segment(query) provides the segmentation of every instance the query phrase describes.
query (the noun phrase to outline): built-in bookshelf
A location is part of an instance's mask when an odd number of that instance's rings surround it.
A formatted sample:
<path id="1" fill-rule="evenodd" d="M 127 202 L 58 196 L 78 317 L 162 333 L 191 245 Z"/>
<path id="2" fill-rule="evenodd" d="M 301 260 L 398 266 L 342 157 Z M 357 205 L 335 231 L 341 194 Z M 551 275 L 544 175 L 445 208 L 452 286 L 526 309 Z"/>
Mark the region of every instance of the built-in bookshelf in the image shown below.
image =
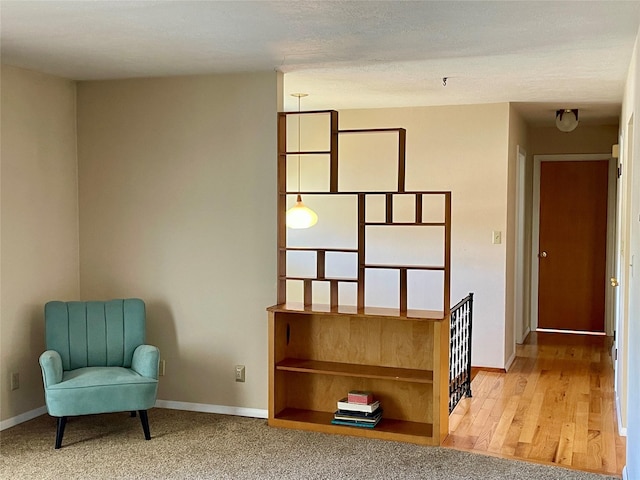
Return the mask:
<path id="1" fill-rule="evenodd" d="M 269 309 L 269 424 L 275 426 L 437 445 L 448 434 L 448 376 L 451 221 L 451 193 L 447 191 L 406 191 L 405 171 L 406 132 L 403 128 L 348 130 L 338 130 L 338 111 L 279 112 L 278 124 L 278 303 Z M 353 197 L 357 206 L 357 248 L 292 246 L 288 244 L 285 217 L 287 198 L 298 193 L 316 197 L 337 195 Z M 392 191 L 340 191 L 338 177 L 340 157 L 338 150 L 340 135 L 362 134 L 391 133 L 397 135 L 397 187 Z M 437 229 L 442 238 L 441 263 L 425 264 L 367 263 L 367 238 L 371 228 L 391 228 L 396 227 Z M 347 390 L 371 390 L 384 406 L 384 418 L 375 428 L 365 429 L 330 424 L 338 401 Z M 319 155 L 328 160 L 328 187 L 322 191 L 297 192 L 287 190 L 287 158 L 292 155 Z M 287 118 L 293 115 L 324 115 L 328 117 L 328 150 L 298 151 L 287 150 Z M 413 271 L 441 272 L 442 302 L 436 310 L 410 309 L 408 278 Z M 380 308 L 367 305 L 365 294 L 366 272 L 374 269 L 396 271 L 399 303 L 395 308 Z M 357 255 L 357 272 L 351 277 L 333 277 L 326 275 L 327 256 L 333 252 Z M 287 252 L 310 252 L 315 255 L 315 274 L 310 276 L 287 275 Z M 413 214 L 411 221 L 394 219 L 394 205 L 399 195 L 412 198 Z M 384 220 L 368 221 L 366 211 L 369 199 L 374 196 L 384 197 Z M 423 202 L 432 197 L 439 198 L 443 210 L 437 220 L 423 218 Z M 357 298 L 352 306 L 339 303 L 339 287 L 344 283 L 355 285 Z M 314 303 L 314 287 L 319 283 L 329 284 L 329 301 L 325 304 Z M 297 304 L 287 299 L 287 281 L 302 283 L 302 297 Z"/>

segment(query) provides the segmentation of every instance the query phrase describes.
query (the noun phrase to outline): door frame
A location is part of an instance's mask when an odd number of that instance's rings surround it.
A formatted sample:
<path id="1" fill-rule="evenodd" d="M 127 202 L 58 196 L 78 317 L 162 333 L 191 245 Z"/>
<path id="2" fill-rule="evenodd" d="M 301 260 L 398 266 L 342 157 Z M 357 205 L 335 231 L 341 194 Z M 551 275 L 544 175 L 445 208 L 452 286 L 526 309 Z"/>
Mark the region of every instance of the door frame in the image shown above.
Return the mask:
<path id="1" fill-rule="evenodd" d="M 619 433 L 623 436 L 627 436 L 627 429 L 629 414 L 628 398 L 629 387 L 627 379 L 631 376 L 629 362 L 629 327 L 631 298 L 630 292 L 633 259 L 629 258 L 632 246 L 631 241 L 634 169 L 634 114 L 631 115 L 626 126 L 621 128 L 619 138 L 619 157 L 616 162 L 621 170 L 618 180 L 618 191 L 616 219 L 616 259 L 613 276 L 619 281 L 619 286 L 615 288 L 613 296 L 616 337 L 613 348 L 614 368 L 615 372 L 614 388 L 616 396 L 616 407 Z"/>
<path id="2" fill-rule="evenodd" d="M 541 162 L 548 161 L 594 161 L 609 160 L 609 171 L 607 205 L 606 271 L 608 276 L 612 271 L 615 249 L 615 221 L 616 199 L 615 176 L 611 175 L 612 169 L 617 169 L 617 160 L 612 158 L 610 153 L 602 154 L 573 154 L 551 155 L 534 155 L 533 174 L 533 184 L 531 258 L 531 274 L 530 295 L 531 301 L 530 308 L 531 330 L 535 332 L 538 328 L 538 292 L 539 270 L 538 260 L 539 244 L 540 198 L 540 172 Z M 607 278 L 605 278 L 605 309 L 604 327 L 606 335 L 611 336 L 614 330 L 613 309 L 613 304 Z"/>
<path id="3" fill-rule="evenodd" d="M 518 344 L 522 344 L 530 331 L 530 322 L 527 322 L 527 315 L 525 302 L 526 292 L 525 280 L 526 272 L 525 226 L 526 212 L 526 168 L 527 164 L 526 159 L 527 155 L 525 150 L 519 145 L 517 145 L 516 158 L 516 203 L 515 260 L 515 272 L 514 277 L 515 283 L 514 320 L 515 318 L 514 343 Z"/>

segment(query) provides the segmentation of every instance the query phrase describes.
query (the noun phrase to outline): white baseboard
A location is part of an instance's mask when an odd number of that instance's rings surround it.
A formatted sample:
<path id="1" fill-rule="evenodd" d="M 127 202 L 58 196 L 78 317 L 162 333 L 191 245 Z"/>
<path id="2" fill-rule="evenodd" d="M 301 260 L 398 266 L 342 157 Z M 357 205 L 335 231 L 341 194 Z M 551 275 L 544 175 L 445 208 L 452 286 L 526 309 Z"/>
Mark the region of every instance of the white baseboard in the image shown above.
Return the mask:
<path id="1" fill-rule="evenodd" d="M 523 334 L 522 338 L 520 343 L 524 343 L 525 340 L 531 331 L 531 328 L 528 326 Z"/>
<path id="2" fill-rule="evenodd" d="M 268 410 L 241 407 L 237 407 L 196 403 L 164 400 L 157 400 L 155 406 L 161 408 L 211 413 L 240 416 L 258 418 L 268 418 Z"/>
<path id="3" fill-rule="evenodd" d="M 256 409 L 240 407 L 183 402 L 163 400 L 156 400 L 156 406 L 162 408 L 220 414 L 259 418 L 268 418 L 268 410 L 264 409 Z M 17 425 L 47 413 L 46 405 L 38 408 L 10 418 L 0 422 L 0 431 Z"/>
<path id="4" fill-rule="evenodd" d="M 510 358 L 507 361 L 504 368 L 507 373 L 515 360 L 516 356 L 516 352 L 514 351 Z"/>
<path id="5" fill-rule="evenodd" d="M 618 432 L 620 436 L 622 436 L 626 437 L 627 435 L 627 428 L 622 425 L 621 408 L 620 399 L 618 395 L 616 395 L 616 416 L 618 424 Z"/>
<path id="6" fill-rule="evenodd" d="M 1 431 L 32 419 L 47 413 L 46 405 L 32 410 L 8 419 L 0 421 L 0 431 Z"/>

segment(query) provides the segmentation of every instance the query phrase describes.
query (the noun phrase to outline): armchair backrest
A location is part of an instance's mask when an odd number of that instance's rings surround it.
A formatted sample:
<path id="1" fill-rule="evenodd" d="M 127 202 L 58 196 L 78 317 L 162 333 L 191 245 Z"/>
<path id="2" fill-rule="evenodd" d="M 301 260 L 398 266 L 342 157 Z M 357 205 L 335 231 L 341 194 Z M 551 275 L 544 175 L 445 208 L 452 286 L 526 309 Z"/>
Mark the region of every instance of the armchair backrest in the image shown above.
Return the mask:
<path id="1" fill-rule="evenodd" d="M 109 366 L 131 367 L 133 353 L 136 347 L 145 343 L 145 305 L 141 299 L 119 299 L 107 301 L 73 302 L 50 301 L 45 306 L 45 337 L 47 350 L 56 350 L 62 358 L 63 370 L 71 370 L 82 367 Z"/>

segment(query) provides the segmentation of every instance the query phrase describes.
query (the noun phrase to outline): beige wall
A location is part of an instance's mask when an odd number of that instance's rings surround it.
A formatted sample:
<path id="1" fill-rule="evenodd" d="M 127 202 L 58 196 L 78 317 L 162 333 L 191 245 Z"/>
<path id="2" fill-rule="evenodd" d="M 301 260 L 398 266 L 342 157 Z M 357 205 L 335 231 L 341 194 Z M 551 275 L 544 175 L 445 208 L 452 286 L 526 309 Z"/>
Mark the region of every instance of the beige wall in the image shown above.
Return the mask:
<path id="1" fill-rule="evenodd" d="M 340 129 L 403 127 L 407 130 L 406 190 L 452 190 L 452 279 L 451 300 L 453 305 L 470 292 L 475 292 L 474 321 L 473 365 L 503 368 L 504 364 L 505 326 L 505 292 L 507 196 L 508 165 L 507 161 L 509 104 L 354 110 L 340 111 Z M 374 180 L 385 175 L 385 166 L 372 153 L 364 155 L 369 163 L 364 164 Z M 492 230 L 503 231 L 503 244 L 492 245 Z M 391 238 L 390 251 L 394 246 L 395 240 Z"/>
<path id="2" fill-rule="evenodd" d="M 276 113 L 281 106 L 280 74 L 270 73 L 85 82 L 78 84 L 78 151 L 80 203 L 80 256 L 81 296 L 85 299 L 137 296 L 146 300 L 148 341 L 158 346 L 166 363 L 166 375 L 160 379 L 159 399 L 215 405 L 267 409 L 267 316 L 265 308 L 276 302 Z M 233 381 L 235 364 L 246 364 L 246 384 Z"/>
<path id="3" fill-rule="evenodd" d="M 78 264 L 78 223 L 75 100 L 75 84 L 71 81 L 3 65 L 1 75 L 1 239 L 0 308 L 1 348 L 0 420 L 6 420 L 44 405 L 41 374 L 37 359 L 44 350 L 43 304 L 50 299 L 77 299 L 79 295 Z M 12 371 L 20 374 L 20 388 L 11 392 L 9 375 Z"/>
<path id="4" fill-rule="evenodd" d="M 610 153 L 612 145 L 618 143 L 618 125 L 586 125 L 580 124 L 574 131 L 569 133 L 561 132 L 556 127 L 532 127 L 529 131 L 529 144 L 532 152 L 526 152 L 533 162 L 533 155 L 575 154 Z"/>
<path id="5" fill-rule="evenodd" d="M 516 312 L 516 263 L 517 247 L 516 242 L 518 194 L 523 194 L 527 192 L 517 192 L 518 158 L 518 147 L 521 151 L 528 152 L 528 137 L 527 126 L 522 117 L 511 104 L 509 110 L 508 151 L 507 155 L 508 161 L 507 204 L 507 227 L 505 239 L 506 243 L 506 260 L 505 323 L 505 362 L 507 367 L 515 359 L 516 323 L 518 316 Z M 517 275 L 524 276 L 524 270 Z M 525 320 L 521 317 L 520 321 Z"/>

